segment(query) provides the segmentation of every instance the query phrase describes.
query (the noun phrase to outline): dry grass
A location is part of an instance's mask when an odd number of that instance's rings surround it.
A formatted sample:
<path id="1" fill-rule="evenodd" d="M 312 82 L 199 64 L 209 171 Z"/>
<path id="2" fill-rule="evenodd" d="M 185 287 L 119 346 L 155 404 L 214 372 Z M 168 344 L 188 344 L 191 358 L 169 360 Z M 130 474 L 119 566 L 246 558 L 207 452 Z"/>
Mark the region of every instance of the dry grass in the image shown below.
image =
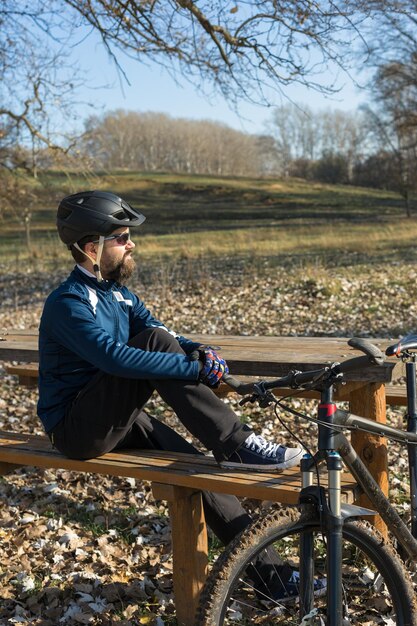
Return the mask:
<path id="1" fill-rule="evenodd" d="M 414 257 L 414 244 L 417 234 L 417 219 L 405 219 L 401 199 L 395 193 L 353 187 L 318 184 L 298 180 L 240 179 L 161 174 L 127 173 L 95 175 L 90 179 L 77 175 L 67 176 L 50 173 L 44 175 L 43 186 L 38 182 L 38 202 L 32 209 L 31 234 L 32 250 L 28 251 L 23 225 L 17 217 L 0 223 L 0 263 L 18 267 L 29 262 L 38 265 L 45 260 L 51 265 L 64 263 L 68 256 L 55 231 L 55 215 L 57 203 L 64 194 L 91 187 L 114 190 L 138 207 L 147 215 L 147 221 L 137 234 L 136 241 L 141 255 L 147 258 L 199 258 L 203 256 L 233 256 L 253 258 L 268 257 L 280 264 L 289 257 L 302 263 L 321 262 L 342 263 L 344 255 L 357 255 L 360 260 L 388 258 L 409 259 Z"/>
<path id="2" fill-rule="evenodd" d="M 187 233 L 141 237 L 139 232 L 136 240 L 139 250 L 147 256 L 157 255 L 182 256 L 194 258 L 205 252 L 220 256 L 227 255 L 273 256 L 285 254 L 294 254 L 301 251 L 319 256 L 323 253 L 347 251 L 351 252 L 368 253 L 384 250 L 389 254 L 394 248 L 414 246 L 417 235 L 417 220 L 400 223 L 387 223 L 376 229 L 372 224 L 323 224 L 304 226 L 287 225 L 250 230 L 246 229 L 205 231 L 193 233 L 192 237 Z"/>
<path id="3" fill-rule="evenodd" d="M 411 261 L 417 259 L 415 243 L 417 239 L 417 220 L 405 220 L 401 222 L 385 222 L 377 227 L 367 223 L 337 223 L 302 225 L 281 224 L 274 227 L 260 227 L 256 229 L 241 228 L 165 234 L 147 235 L 139 230 L 134 238 L 137 259 L 151 261 L 188 259 L 192 261 L 204 258 L 246 258 L 248 263 L 268 259 L 272 265 L 282 265 L 295 264 L 304 266 L 315 265 L 341 265 L 361 263 L 388 262 L 404 260 Z M 28 263 L 35 268 L 63 266 L 70 262 L 69 253 L 53 233 L 44 238 L 37 240 L 30 254 L 24 246 L 0 244 L 0 263 L 6 267 L 25 267 Z"/>

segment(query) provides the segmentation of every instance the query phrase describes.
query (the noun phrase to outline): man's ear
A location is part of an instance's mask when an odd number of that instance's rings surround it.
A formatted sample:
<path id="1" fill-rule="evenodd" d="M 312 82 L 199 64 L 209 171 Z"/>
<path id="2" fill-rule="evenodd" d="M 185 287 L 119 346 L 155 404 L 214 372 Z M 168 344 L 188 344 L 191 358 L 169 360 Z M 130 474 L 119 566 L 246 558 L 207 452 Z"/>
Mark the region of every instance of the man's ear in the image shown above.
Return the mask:
<path id="1" fill-rule="evenodd" d="M 96 258 L 96 244 L 92 242 L 87 242 L 84 246 L 84 251 L 91 257 Z"/>

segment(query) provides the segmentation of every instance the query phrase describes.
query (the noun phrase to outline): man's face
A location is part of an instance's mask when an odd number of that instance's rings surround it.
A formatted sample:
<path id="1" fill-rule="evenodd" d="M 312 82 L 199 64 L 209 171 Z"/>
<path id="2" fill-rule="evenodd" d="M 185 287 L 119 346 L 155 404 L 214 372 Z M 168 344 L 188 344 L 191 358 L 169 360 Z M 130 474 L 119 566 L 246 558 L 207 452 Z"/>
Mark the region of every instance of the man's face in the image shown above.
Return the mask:
<path id="1" fill-rule="evenodd" d="M 100 267 L 103 278 L 109 280 L 114 280 L 122 284 L 126 282 L 134 272 L 136 264 L 131 254 L 136 245 L 129 239 L 126 241 L 115 238 L 105 240 L 100 263 Z M 128 228 L 119 228 L 112 233 L 112 235 L 121 235 L 130 233 Z"/>

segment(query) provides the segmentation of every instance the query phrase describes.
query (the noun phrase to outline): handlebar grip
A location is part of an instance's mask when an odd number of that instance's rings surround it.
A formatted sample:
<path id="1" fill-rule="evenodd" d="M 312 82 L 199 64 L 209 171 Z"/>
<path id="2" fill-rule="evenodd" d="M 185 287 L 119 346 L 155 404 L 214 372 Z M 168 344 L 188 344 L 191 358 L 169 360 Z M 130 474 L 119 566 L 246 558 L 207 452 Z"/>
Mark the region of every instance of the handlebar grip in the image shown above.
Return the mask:
<path id="1" fill-rule="evenodd" d="M 378 347 L 369 341 L 365 339 L 361 338 L 352 338 L 348 341 L 348 345 L 361 351 L 365 353 L 369 358 L 373 364 L 378 365 L 382 365 L 385 360 L 385 356 Z"/>
<path id="2" fill-rule="evenodd" d="M 232 388 L 237 390 L 240 386 L 241 386 L 242 382 L 232 376 L 233 375 L 227 374 L 223 374 L 221 381 L 227 384 Z"/>
<path id="3" fill-rule="evenodd" d="M 255 391 L 255 383 L 245 383 L 235 378 L 229 374 L 224 374 L 220 380 L 225 383 L 240 394 L 242 395 L 251 394 Z"/>
<path id="4" fill-rule="evenodd" d="M 295 372 L 292 379 L 291 383 L 299 386 L 311 382 L 318 376 L 322 374 L 325 369 L 322 368 L 318 370 L 311 370 L 303 372 Z"/>

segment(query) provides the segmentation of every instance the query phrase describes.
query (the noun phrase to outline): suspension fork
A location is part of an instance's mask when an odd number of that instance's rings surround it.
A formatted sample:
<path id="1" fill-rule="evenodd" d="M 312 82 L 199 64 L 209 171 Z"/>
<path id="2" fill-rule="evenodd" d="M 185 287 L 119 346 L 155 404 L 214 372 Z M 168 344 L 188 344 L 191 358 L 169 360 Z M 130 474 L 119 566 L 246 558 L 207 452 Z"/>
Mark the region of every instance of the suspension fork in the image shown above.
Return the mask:
<path id="1" fill-rule="evenodd" d="M 342 585 L 342 541 L 343 519 L 341 513 L 341 480 L 342 462 L 339 454 L 336 450 L 335 439 L 337 431 L 331 428 L 337 408 L 333 401 L 333 388 L 329 387 L 321 391 L 321 400 L 318 412 L 318 420 L 325 425 L 319 425 L 319 451 L 325 454 L 328 474 L 328 507 L 325 522 L 327 546 L 327 558 L 326 563 L 328 604 L 327 609 L 327 626 L 340 626 L 343 617 L 342 600 L 343 596 Z"/>
<path id="2" fill-rule="evenodd" d="M 342 464 L 340 456 L 335 450 L 335 437 L 338 433 L 332 429 L 333 417 L 337 409 L 332 400 L 332 387 L 322 390 L 318 414 L 318 420 L 329 425 L 319 427 L 319 450 L 314 460 L 310 455 L 305 455 L 301 463 L 303 491 L 299 501 L 308 500 L 308 493 L 315 494 L 320 525 L 326 536 L 327 546 L 326 572 L 327 578 L 327 626 L 340 626 L 343 618 L 342 589 L 342 541 L 343 519 L 341 512 L 341 478 Z M 300 620 L 312 610 L 314 603 L 314 574 L 313 531 L 304 531 L 300 538 Z M 313 488 L 314 464 L 319 460 L 326 460 L 328 475 L 328 500 L 326 500 L 324 489 Z"/>
<path id="3" fill-rule="evenodd" d="M 341 499 L 341 480 L 342 462 L 339 453 L 335 451 L 317 452 L 314 459 L 309 455 L 305 455 L 301 462 L 303 482 L 303 488 L 300 495 L 300 504 L 313 505 L 316 512 L 317 523 L 314 528 L 318 525 L 326 539 L 327 611 L 326 626 L 341 626 L 343 618 L 342 559 L 342 537 L 344 518 L 342 514 Z M 311 612 L 314 606 L 314 533 L 312 528 L 303 531 L 300 536 L 300 561 L 299 565 L 300 577 L 300 620 Z M 326 460 L 328 475 L 328 489 L 313 484 L 313 467 L 317 460 Z"/>
<path id="4" fill-rule="evenodd" d="M 327 622 L 328 626 L 338 626 L 342 625 L 343 613 L 342 566 L 342 543 L 343 519 L 341 513 L 341 481 L 342 463 L 340 455 L 334 451 L 329 451 L 327 459 L 327 465 L 329 481 L 329 514 L 327 518 L 327 530 L 326 534 L 327 540 L 327 591 L 329 600 L 327 611 L 328 618 Z"/>

